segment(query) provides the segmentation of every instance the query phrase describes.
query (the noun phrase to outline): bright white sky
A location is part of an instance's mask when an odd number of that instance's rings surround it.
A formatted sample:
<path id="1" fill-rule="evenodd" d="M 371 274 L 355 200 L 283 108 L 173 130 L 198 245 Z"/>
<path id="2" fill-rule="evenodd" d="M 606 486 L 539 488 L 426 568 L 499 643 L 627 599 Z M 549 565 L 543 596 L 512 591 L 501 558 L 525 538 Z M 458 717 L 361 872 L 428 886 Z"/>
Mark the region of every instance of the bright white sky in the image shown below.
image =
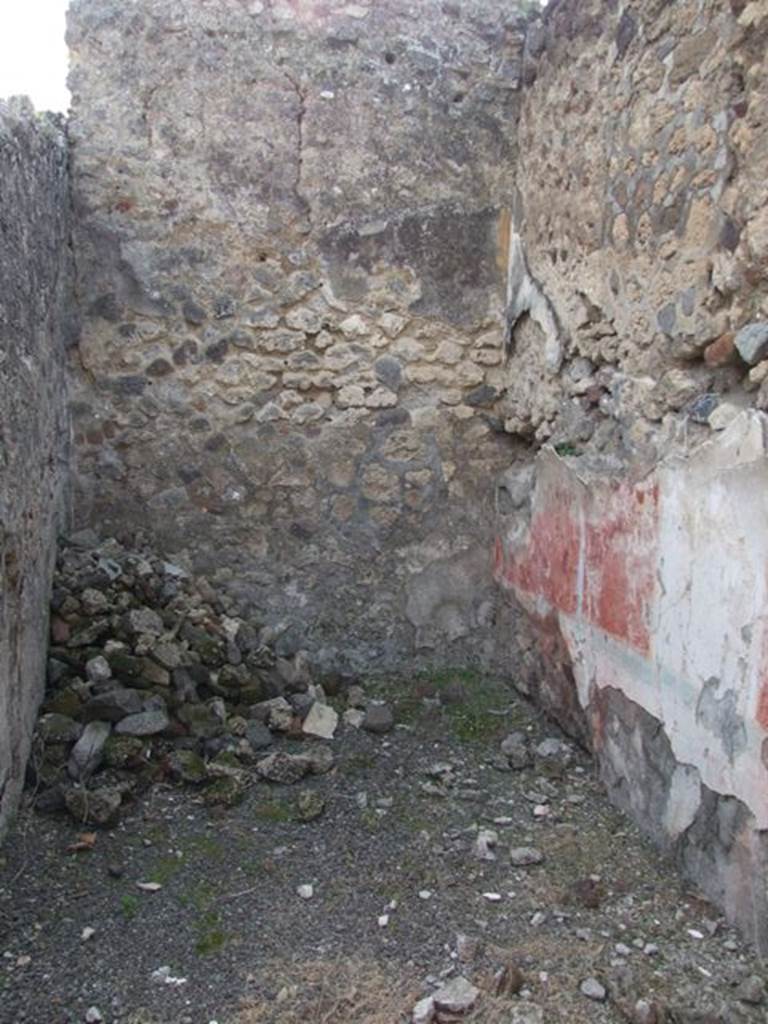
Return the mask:
<path id="1" fill-rule="evenodd" d="M 50 110 L 66 112 L 69 105 L 69 94 L 65 84 L 68 58 L 65 40 L 65 13 L 70 0 L 0 0 L 0 98 L 21 94 L 29 95 L 37 110 Z"/>
<path id="2" fill-rule="evenodd" d="M 66 87 L 67 63 L 68 59 L 65 41 L 65 13 L 70 0 L 0 0 L 0 99 L 21 93 L 30 96 L 37 110 L 67 111 L 69 104 L 69 93 Z"/>

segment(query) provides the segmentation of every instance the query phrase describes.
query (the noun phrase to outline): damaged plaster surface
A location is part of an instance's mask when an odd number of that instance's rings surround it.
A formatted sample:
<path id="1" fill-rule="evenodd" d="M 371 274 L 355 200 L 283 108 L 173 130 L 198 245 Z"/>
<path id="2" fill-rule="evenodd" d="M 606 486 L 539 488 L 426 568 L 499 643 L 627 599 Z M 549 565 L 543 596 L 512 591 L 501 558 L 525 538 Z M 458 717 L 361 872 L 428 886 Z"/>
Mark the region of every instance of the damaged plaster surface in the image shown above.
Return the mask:
<path id="1" fill-rule="evenodd" d="M 512 530 L 501 538 L 497 554 L 497 576 L 521 600 L 545 644 L 555 628 L 566 653 L 562 664 L 568 668 L 555 673 L 552 691 L 540 686 L 538 696 L 562 719 L 562 689 L 575 689 L 586 732 L 613 796 L 664 845 L 675 848 L 683 866 L 765 947 L 766 941 L 765 864 L 768 847 L 767 678 L 768 544 L 763 504 L 754 500 L 768 485 L 765 415 L 744 412 L 716 439 L 686 454 L 674 454 L 641 480 L 617 480 L 606 467 L 546 452 L 540 457 L 527 525 L 521 531 L 519 510 L 513 513 Z M 710 832 L 697 826 L 702 816 L 732 820 L 731 805 L 739 822 Z"/>

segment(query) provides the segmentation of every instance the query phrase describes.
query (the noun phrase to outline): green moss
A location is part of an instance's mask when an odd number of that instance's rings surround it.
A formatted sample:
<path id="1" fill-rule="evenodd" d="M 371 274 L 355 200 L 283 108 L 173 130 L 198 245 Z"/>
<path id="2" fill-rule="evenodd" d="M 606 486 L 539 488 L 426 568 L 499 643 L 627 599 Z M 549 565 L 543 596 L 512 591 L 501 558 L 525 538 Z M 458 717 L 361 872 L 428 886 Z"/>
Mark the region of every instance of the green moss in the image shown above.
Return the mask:
<path id="1" fill-rule="evenodd" d="M 140 904 L 138 897 L 132 894 L 126 894 L 121 897 L 120 904 L 120 911 L 126 921 L 132 920 L 138 912 Z"/>
<path id="2" fill-rule="evenodd" d="M 200 956 L 212 955 L 220 951 L 229 942 L 229 937 L 223 928 L 218 914 L 214 911 L 209 911 L 200 918 L 196 931 L 195 952 Z"/>

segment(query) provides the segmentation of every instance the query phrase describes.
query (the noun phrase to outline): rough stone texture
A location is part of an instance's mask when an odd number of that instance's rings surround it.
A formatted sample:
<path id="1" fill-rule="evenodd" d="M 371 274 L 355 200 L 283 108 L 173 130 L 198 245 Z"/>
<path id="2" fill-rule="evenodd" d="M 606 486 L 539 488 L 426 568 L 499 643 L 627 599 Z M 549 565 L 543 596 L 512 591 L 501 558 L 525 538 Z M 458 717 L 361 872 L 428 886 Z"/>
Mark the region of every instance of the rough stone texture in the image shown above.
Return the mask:
<path id="1" fill-rule="evenodd" d="M 719 0 L 643 0 L 630 6 L 594 0 L 563 0 L 549 5 L 538 28 L 528 32 L 524 74 L 527 82 L 518 131 L 520 150 L 510 266 L 510 357 L 505 423 L 513 433 L 579 450 L 598 449 L 652 462 L 668 443 L 669 422 L 704 393 L 738 392 L 749 385 L 746 364 L 710 365 L 704 358 L 705 348 L 750 323 L 767 319 L 768 301 L 768 191 L 764 124 L 768 106 L 763 60 L 768 36 L 768 5 L 763 1 L 724 4 Z M 767 393 L 752 388 L 751 402 L 762 409 Z M 693 439 L 707 435 L 706 425 L 693 428 Z"/>
<path id="2" fill-rule="evenodd" d="M 509 383 L 501 400 L 505 429 L 537 446 L 550 442 L 534 466 L 517 465 L 498 478 L 497 576 L 528 612 L 528 625 L 514 621 L 518 683 L 596 753 L 611 794 L 765 950 L 768 704 L 765 689 L 765 546 L 766 422 L 759 412 L 768 405 L 763 329 L 768 313 L 765 48 L 768 41 L 768 2 L 642 0 L 630 6 L 593 0 L 553 2 L 527 33 L 523 72 L 526 85 L 518 129 L 520 155 L 509 235 L 508 314 Z"/>
<path id="3" fill-rule="evenodd" d="M 58 525 L 62 514 L 70 435 L 64 379 L 64 349 L 73 334 L 69 240 L 70 231 L 66 143 L 61 124 L 50 116 L 37 116 L 25 101 L 0 102 L 0 386 L 0 834 L 2 838 L 20 792 L 35 717 L 44 686 L 48 604 Z"/>
<path id="4" fill-rule="evenodd" d="M 524 22 L 516 5 L 479 0 L 463 3 L 260 3 L 78 0 L 70 12 L 68 37 L 74 55 L 72 136 L 80 284 L 86 314 L 74 408 L 79 456 L 81 517 L 108 530 L 129 531 L 140 521 L 170 551 L 220 582 L 230 582 L 232 595 L 273 622 L 289 617 L 295 624 L 292 642 L 358 666 L 402 663 L 417 649 L 455 663 L 488 652 L 494 595 L 488 587 L 489 479 L 510 457 L 495 409 L 507 379 L 502 360 L 509 195 L 514 174 Z"/>

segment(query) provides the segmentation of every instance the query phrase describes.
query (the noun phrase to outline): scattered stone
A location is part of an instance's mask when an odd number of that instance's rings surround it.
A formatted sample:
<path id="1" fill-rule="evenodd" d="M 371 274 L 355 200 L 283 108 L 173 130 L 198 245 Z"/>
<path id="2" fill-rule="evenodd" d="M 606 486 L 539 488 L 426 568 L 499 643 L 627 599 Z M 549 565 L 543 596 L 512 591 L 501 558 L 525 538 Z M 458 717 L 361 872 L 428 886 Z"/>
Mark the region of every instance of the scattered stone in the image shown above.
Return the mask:
<path id="1" fill-rule="evenodd" d="M 544 854 L 538 849 L 531 847 L 519 847 L 510 849 L 510 861 L 514 866 L 519 867 L 537 865 L 543 863 L 544 859 Z"/>
<path id="2" fill-rule="evenodd" d="M 589 977 L 582 981 L 580 985 L 580 992 L 586 997 L 594 1001 L 602 1002 L 606 1000 L 607 996 L 607 990 L 595 977 Z"/>
<path id="3" fill-rule="evenodd" d="M 112 672 L 111 667 L 105 657 L 99 655 L 87 661 L 85 668 L 88 680 L 95 684 L 106 682 L 111 678 Z"/>
<path id="4" fill-rule="evenodd" d="M 105 786 L 88 791 L 80 786 L 65 790 L 64 799 L 67 810 L 78 823 L 104 826 L 114 822 L 122 801 L 122 796 L 118 788 Z"/>
<path id="5" fill-rule="evenodd" d="M 296 802 L 297 810 L 297 816 L 299 820 L 306 823 L 317 819 L 324 813 L 326 806 L 326 802 L 323 796 L 315 790 L 302 790 L 298 793 Z"/>
<path id="6" fill-rule="evenodd" d="M 60 744 L 75 743 L 80 737 L 83 731 L 83 725 L 65 715 L 54 713 L 49 713 L 44 715 L 38 720 L 37 729 L 38 733 L 45 743 L 54 744 Z"/>
<path id="7" fill-rule="evenodd" d="M 571 757 L 571 749 L 568 744 L 554 737 L 550 737 L 539 743 L 536 747 L 536 755 L 543 760 L 552 760 L 566 763 L 570 761 Z"/>
<path id="8" fill-rule="evenodd" d="M 267 756 L 257 764 L 256 769 L 261 777 L 271 782 L 282 784 L 292 784 L 304 777 L 310 770 L 310 763 L 306 757 L 299 755 L 293 755 L 282 752 L 277 752 Z"/>
<path id="9" fill-rule="evenodd" d="M 82 930 L 81 937 L 81 941 L 86 942 L 93 938 L 97 931 L 92 927 L 88 926 Z"/>
<path id="10" fill-rule="evenodd" d="M 332 739 L 338 724 L 339 717 L 336 711 L 328 705 L 314 702 L 302 724 L 302 730 L 305 734 L 323 739 Z"/>
<path id="11" fill-rule="evenodd" d="M 107 865 L 107 871 L 110 877 L 115 879 L 119 879 L 123 877 L 125 873 L 125 866 L 117 862 L 113 862 Z"/>
<path id="12" fill-rule="evenodd" d="M 147 606 L 141 608 L 133 609 L 127 612 L 123 620 L 124 629 L 131 635 L 143 635 L 159 637 L 163 632 L 164 628 L 162 619 L 159 614 Z"/>
<path id="13" fill-rule="evenodd" d="M 480 951 L 480 943 L 478 939 L 460 933 L 457 935 L 456 944 L 456 950 L 459 961 L 463 963 L 471 963 L 476 959 Z"/>
<path id="14" fill-rule="evenodd" d="M 388 705 L 384 704 L 373 704 L 366 707 L 365 716 L 362 725 L 363 730 L 376 734 L 385 734 L 391 731 L 394 726 L 394 717 L 392 712 Z"/>
<path id="15" fill-rule="evenodd" d="M 250 721 L 246 726 L 245 733 L 245 737 L 252 749 L 256 751 L 264 749 L 273 744 L 273 738 L 271 733 L 266 725 L 259 721 Z"/>
<path id="16" fill-rule="evenodd" d="M 739 330 L 735 337 L 734 342 L 736 349 L 743 360 L 750 365 L 754 365 L 768 356 L 768 322 L 761 321 L 748 324 Z"/>
<path id="17" fill-rule="evenodd" d="M 481 991 L 462 976 L 458 976 L 441 987 L 433 996 L 436 1009 L 456 1014 L 463 1014 L 468 1012 L 475 1006 Z"/>
<path id="18" fill-rule="evenodd" d="M 85 728 L 71 752 L 67 768 L 70 775 L 73 779 L 80 781 L 87 780 L 96 770 L 102 762 L 104 747 L 111 733 L 111 724 L 98 721 L 89 723 Z"/>
<path id="19" fill-rule="evenodd" d="M 159 709 L 151 709 L 124 717 L 115 727 L 115 732 L 122 735 L 139 736 L 151 736 L 165 731 L 170 726 L 170 720 L 166 711 Z"/>
<path id="20" fill-rule="evenodd" d="M 173 778 L 184 783 L 195 785 L 199 785 L 206 781 L 207 775 L 205 764 L 203 760 L 195 751 L 182 749 L 172 751 L 168 757 L 168 769 Z"/>
<path id="21" fill-rule="evenodd" d="M 362 687 L 356 684 L 349 687 L 347 694 L 347 708 L 363 710 L 367 707 L 368 702 Z"/>
<path id="22" fill-rule="evenodd" d="M 310 772 L 315 775 L 321 775 L 325 774 L 331 770 L 335 764 L 335 760 L 333 752 L 330 748 L 321 744 L 312 744 L 305 748 L 301 756 L 308 765 Z"/>
<path id="23" fill-rule="evenodd" d="M 434 998 L 431 996 L 427 996 L 419 1001 L 414 1007 L 412 1013 L 412 1024 L 430 1024 L 435 1018 L 435 1014 L 436 1010 Z"/>
<path id="24" fill-rule="evenodd" d="M 109 738 L 104 748 L 104 763 L 107 767 L 122 769 L 137 767 L 144 763 L 143 757 L 145 743 L 140 737 L 126 736 L 117 736 L 113 734 Z"/>
<path id="25" fill-rule="evenodd" d="M 204 790 L 203 798 L 208 805 L 215 806 L 233 807 L 240 803 L 244 798 L 246 787 L 246 781 L 240 776 L 225 776 L 218 779 Z"/>
<path id="26" fill-rule="evenodd" d="M 306 900 L 313 898 L 314 894 L 314 887 L 310 884 L 302 884 L 297 887 L 297 894 L 301 899 Z"/>
<path id="27" fill-rule="evenodd" d="M 761 1005 L 766 1001 L 766 984 L 763 978 L 753 974 L 744 979 L 737 987 L 735 991 L 736 998 L 743 1003 L 756 1006 Z"/>
<path id="28" fill-rule="evenodd" d="M 365 718 L 365 712 L 355 708 L 349 708 L 343 713 L 343 722 L 353 728 L 358 729 L 362 728 Z"/>
<path id="29" fill-rule="evenodd" d="M 104 721 L 116 723 L 129 716 L 142 712 L 144 697 L 140 691 L 134 689 L 118 688 L 96 696 L 91 699 L 84 705 L 81 715 L 84 721 Z"/>
<path id="30" fill-rule="evenodd" d="M 515 770 L 523 770 L 531 765 L 532 761 L 527 738 L 524 733 L 519 732 L 515 732 L 508 735 L 501 743 L 501 753 L 506 759 L 509 766 Z"/>
<path id="31" fill-rule="evenodd" d="M 473 846 L 473 850 L 474 856 L 478 859 L 486 861 L 496 861 L 496 854 L 492 851 L 498 841 L 498 833 L 493 830 L 487 829 L 480 829 L 477 837 Z"/>
<path id="32" fill-rule="evenodd" d="M 519 967 L 513 963 L 508 963 L 495 975 L 494 982 L 494 990 L 496 995 L 502 997 L 509 997 L 519 994 L 525 984 L 525 978 Z"/>
<path id="33" fill-rule="evenodd" d="M 104 1018 L 99 1008 L 95 1006 L 91 1006 L 86 1011 L 84 1019 L 87 1024 L 102 1024 Z"/>

